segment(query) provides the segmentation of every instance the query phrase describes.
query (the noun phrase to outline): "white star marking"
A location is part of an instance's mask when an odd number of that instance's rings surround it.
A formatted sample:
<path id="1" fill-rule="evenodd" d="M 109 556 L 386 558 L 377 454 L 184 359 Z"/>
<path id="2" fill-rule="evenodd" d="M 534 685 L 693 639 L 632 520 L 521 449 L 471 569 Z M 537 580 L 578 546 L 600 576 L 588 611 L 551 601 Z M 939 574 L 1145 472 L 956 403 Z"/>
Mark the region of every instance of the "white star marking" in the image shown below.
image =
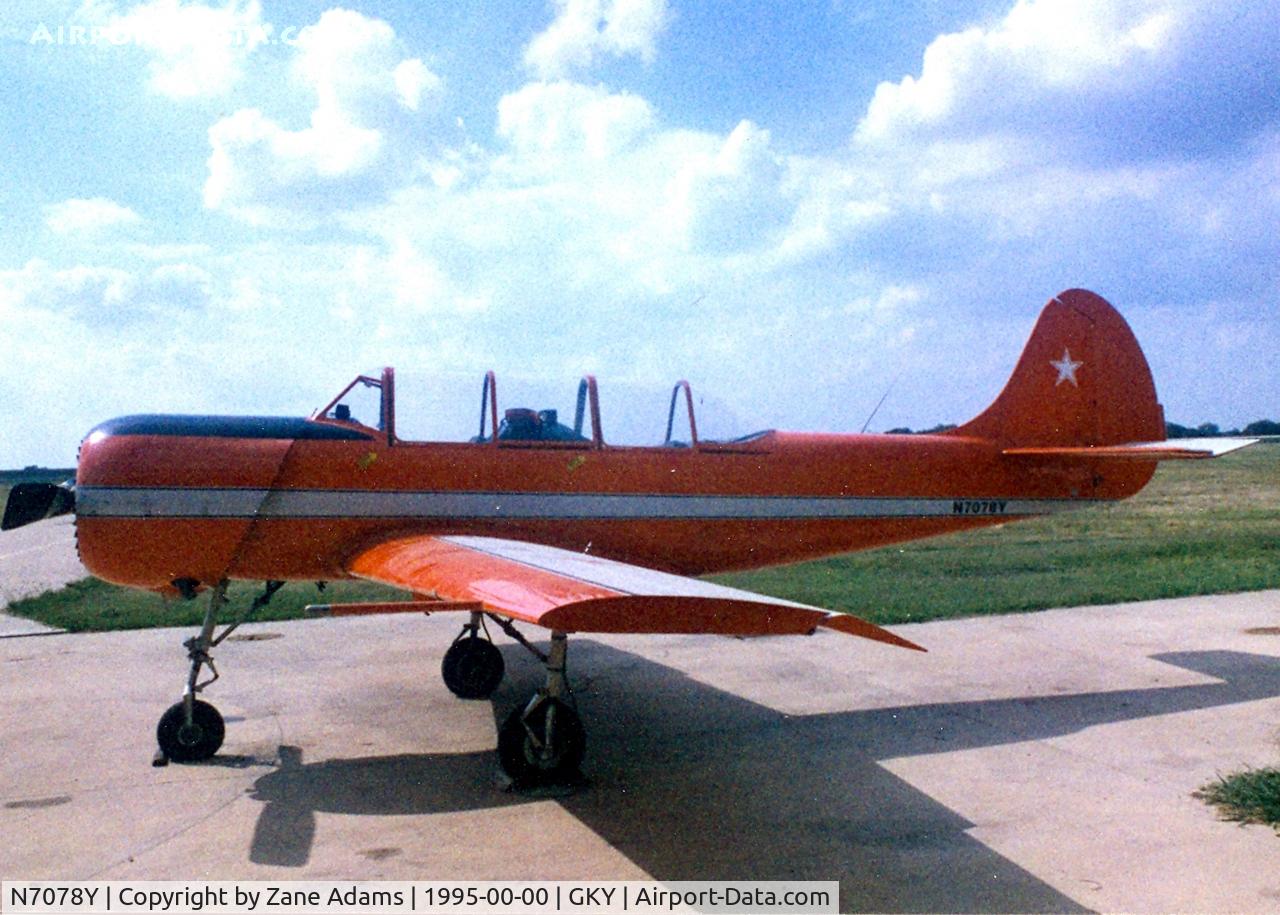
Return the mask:
<path id="1" fill-rule="evenodd" d="M 1068 349 L 1064 347 L 1064 351 L 1061 361 L 1051 361 L 1050 365 L 1059 373 L 1054 387 L 1061 385 L 1065 381 L 1069 381 L 1073 386 L 1078 387 L 1078 382 L 1075 371 L 1084 363 L 1080 361 L 1073 361 Z"/>

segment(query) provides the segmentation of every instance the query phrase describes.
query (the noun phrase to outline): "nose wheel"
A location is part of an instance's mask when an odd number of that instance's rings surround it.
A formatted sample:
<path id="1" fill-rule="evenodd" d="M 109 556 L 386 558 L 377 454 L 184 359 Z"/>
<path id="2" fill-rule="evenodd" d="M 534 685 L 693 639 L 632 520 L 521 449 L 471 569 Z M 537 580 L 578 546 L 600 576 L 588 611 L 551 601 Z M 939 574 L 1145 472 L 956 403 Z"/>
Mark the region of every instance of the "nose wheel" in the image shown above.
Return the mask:
<path id="1" fill-rule="evenodd" d="M 212 757 L 220 747 L 225 735 L 225 725 L 221 715 L 214 706 L 201 700 L 193 700 L 189 722 L 184 702 L 175 703 L 162 716 L 157 727 L 157 739 L 161 753 L 165 758 L 175 762 L 197 762 Z"/>

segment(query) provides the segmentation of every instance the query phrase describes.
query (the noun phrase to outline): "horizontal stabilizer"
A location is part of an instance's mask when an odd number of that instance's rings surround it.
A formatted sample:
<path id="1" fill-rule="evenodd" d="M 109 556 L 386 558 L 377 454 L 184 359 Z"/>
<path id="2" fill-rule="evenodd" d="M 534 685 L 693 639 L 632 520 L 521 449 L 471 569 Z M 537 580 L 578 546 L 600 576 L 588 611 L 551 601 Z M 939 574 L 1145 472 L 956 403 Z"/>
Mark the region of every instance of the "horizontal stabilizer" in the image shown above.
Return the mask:
<path id="1" fill-rule="evenodd" d="M 1003 449 L 1002 454 L 1015 457 L 1039 457 L 1147 461 L 1201 459 L 1218 457 L 1255 443 L 1258 439 L 1226 438 L 1187 438 L 1172 440 L 1140 442 L 1104 446 L 1044 447 L 1017 447 Z"/>

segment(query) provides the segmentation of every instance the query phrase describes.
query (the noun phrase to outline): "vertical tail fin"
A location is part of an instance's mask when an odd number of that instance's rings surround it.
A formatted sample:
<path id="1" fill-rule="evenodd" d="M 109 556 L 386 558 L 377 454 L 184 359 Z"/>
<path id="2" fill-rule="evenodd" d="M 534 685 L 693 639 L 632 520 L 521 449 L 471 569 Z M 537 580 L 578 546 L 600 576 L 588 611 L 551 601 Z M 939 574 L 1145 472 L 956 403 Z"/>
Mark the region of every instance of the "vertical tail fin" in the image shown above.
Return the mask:
<path id="1" fill-rule="evenodd" d="M 1006 447 L 1049 446 L 1093 446 L 1165 439 L 1164 419 L 1147 361 L 1127 323 L 1107 301 L 1088 291 L 1073 288 L 1058 295 L 1046 305 L 1004 390 L 989 408 L 952 434 L 992 440 Z"/>

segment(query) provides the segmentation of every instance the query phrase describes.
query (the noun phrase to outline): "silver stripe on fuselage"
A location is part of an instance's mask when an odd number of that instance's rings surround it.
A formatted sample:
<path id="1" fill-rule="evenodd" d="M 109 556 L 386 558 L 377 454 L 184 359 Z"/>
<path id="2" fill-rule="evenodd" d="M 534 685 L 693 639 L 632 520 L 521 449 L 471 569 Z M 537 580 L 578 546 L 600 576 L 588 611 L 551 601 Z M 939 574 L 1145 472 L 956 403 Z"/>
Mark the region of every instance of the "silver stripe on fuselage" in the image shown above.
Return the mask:
<path id="1" fill-rule="evenodd" d="M 221 488 L 81 487 L 77 490 L 76 513 L 83 517 L 160 518 L 328 519 L 337 518 L 452 519 L 501 520 L 505 519 L 706 520 L 755 520 L 954 517 L 1013 517 L 1044 514 L 1082 506 L 1094 500 L 1069 499 L 923 498 L 567 493 L 436 491 L 279 490 Z"/>

